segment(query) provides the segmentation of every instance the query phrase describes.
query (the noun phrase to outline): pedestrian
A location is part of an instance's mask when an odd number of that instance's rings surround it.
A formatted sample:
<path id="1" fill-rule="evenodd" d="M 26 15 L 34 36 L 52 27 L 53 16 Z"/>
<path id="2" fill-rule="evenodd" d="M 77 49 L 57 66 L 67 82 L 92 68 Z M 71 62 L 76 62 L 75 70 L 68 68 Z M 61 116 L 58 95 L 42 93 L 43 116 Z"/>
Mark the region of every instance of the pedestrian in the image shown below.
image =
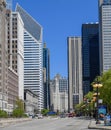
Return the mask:
<path id="1" fill-rule="evenodd" d="M 110 116 L 108 112 L 106 116 L 105 114 L 104 121 L 105 126 L 106 125 L 110 125 Z"/>

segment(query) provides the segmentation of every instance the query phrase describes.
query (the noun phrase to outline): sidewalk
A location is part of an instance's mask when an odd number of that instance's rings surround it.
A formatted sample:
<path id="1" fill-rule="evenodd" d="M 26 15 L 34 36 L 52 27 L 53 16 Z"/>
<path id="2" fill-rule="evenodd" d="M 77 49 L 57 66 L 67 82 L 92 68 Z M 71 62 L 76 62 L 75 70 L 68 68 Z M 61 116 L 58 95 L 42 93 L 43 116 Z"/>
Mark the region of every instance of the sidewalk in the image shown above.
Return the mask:
<path id="1" fill-rule="evenodd" d="M 111 126 L 106 126 L 104 125 L 104 121 L 99 121 L 102 123 L 100 124 L 96 124 L 96 121 L 95 120 L 91 120 L 88 127 L 90 129 L 94 129 L 107 130 L 111 130 Z"/>
<path id="2" fill-rule="evenodd" d="M 31 118 L 10 118 L 4 119 L 0 118 L 0 128 L 3 127 L 8 126 L 8 125 L 22 122 L 27 121 L 31 121 L 33 119 Z"/>

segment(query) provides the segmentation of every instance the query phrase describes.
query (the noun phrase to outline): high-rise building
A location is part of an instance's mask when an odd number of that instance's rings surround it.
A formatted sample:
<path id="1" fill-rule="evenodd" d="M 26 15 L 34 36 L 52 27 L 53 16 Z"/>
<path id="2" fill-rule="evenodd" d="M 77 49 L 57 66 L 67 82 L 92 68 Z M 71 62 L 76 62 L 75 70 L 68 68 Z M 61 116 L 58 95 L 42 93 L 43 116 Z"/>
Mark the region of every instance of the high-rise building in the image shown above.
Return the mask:
<path id="1" fill-rule="evenodd" d="M 99 27 L 98 23 L 85 23 L 87 24 L 82 24 L 82 62 L 83 66 L 82 64 L 83 70 L 83 94 L 86 95 L 90 90 L 91 92 L 92 88 L 91 84 L 96 77 L 97 76 L 99 75 Z"/>
<path id="2" fill-rule="evenodd" d="M 44 43 L 43 50 L 43 78 L 44 92 L 44 108 L 49 109 L 50 109 L 50 54 L 49 50 L 46 46 L 46 43 Z"/>
<path id="3" fill-rule="evenodd" d="M 51 83 L 50 87 L 51 93 L 51 110 L 55 111 L 58 112 L 56 111 L 63 112 L 67 112 L 68 110 L 68 92 L 66 90 L 68 89 L 65 89 L 69 86 L 68 85 L 66 81 L 66 78 L 61 77 L 58 73 L 54 78 L 55 79 L 51 80 L 50 85 Z M 62 91 L 60 91 L 61 89 L 59 88 L 62 88 Z M 62 85 L 61 83 L 62 80 Z M 64 83 L 64 88 L 63 86 Z"/>
<path id="4" fill-rule="evenodd" d="M 68 96 L 69 96 L 68 99 L 68 110 L 71 111 L 74 109 L 75 105 L 80 103 L 82 101 L 83 97 L 82 82 L 82 50 L 81 37 L 68 37 L 67 42 L 67 46 L 68 50 L 67 48 L 68 56 L 68 89 L 69 89 L 68 93 L 69 91 Z"/>
<path id="5" fill-rule="evenodd" d="M 24 25 L 24 88 L 27 89 L 28 89 L 34 92 L 38 95 L 38 109 L 41 111 L 44 107 L 44 101 L 43 84 L 43 74 L 42 51 L 42 29 L 41 25 L 30 16 L 21 6 L 17 4 L 16 9 L 17 13 L 18 11 L 23 21 Z"/>
<path id="6" fill-rule="evenodd" d="M 7 34 L 6 30 L 7 32 L 6 28 L 7 30 L 6 25 L 7 25 L 6 22 L 6 5 L 5 0 L 0 0 L 0 109 L 3 110 L 7 111 L 7 105 L 8 101 L 7 92 L 8 88 L 7 87 L 7 77 L 8 79 L 7 75 L 8 71 L 7 60 Z"/>
<path id="7" fill-rule="evenodd" d="M 99 38 L 100 54 L 100 72 L 102 75 L 102 72 L 107 71 L 109 69 L 111 69 L 111 21 L 110 23 L 111 19 L 111 0 L 99 0 L 99 31 L 100 33 Z"/>
<path id="8" fill-rule="evenodd" d="M 20 99 L 24 100 L 24 25 L 22 20 L 18 12 L 11 12 L 11 10 L 7 10 L 7 22 L 8 20 L 7 25 L 7 34 L 8 50 L 8 67 L 12 68 L 18 75 L 18 95 Z"/>

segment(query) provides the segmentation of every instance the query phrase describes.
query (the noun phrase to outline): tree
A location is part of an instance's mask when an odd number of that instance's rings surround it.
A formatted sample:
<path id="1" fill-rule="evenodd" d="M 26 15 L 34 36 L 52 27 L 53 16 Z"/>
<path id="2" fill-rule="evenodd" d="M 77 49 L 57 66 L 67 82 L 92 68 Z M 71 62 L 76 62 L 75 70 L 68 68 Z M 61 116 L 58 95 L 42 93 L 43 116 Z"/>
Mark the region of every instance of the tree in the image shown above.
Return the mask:
<path id="1" fill-rule="evenodd" d="M 17 98 L 16 103 L 16 108 L 20 109 L 24 111 L 24 103 L 22 99 Z"/>
<path id="2" fill-rule="evenodd" d="M 93 85 L 94 82 L 101 82 L 103 86 L 100 88 L 99 89 L 100 94 L 99 98 L 102 99 L 103 99 L 103 104 L 106 104 L 107 105 L 107 109 L 109 113 L 111 109 L 111 69 L 105 72 L 100 76 L 98 76 L 95 78 L 93 83 L 91 84 Z"/>
<path id="3" fill-rule="evenodd" d="M 42 109 L 41 111 L 41 115 L 42 113 L 45 117 L 49 111 L 48 109 Z"/>
<path id="4" fill-rule="evenodd" d="M 91 101 L 93 97 L 93 92 L 89 91 L 91 92 L 87 93 L 84 97 L 84 99 L 79 105 L 78 103 L 75 107 L 76 114 L 82 113 L 80 114 L 87 115 L 85 114 L 89 115 L 93 109 L 93 103 Z"/>
<path id="5" fill-rule="evenodd" d="M 103 103 L 107 105 L 107 108 L 109 112 L 111 109 L 111 69 L 109 70 L 106 72 L 105 71 L 101 77 L 101 81 L 103 85 L 103 86 L 100 90 L 100 98 L 103 99 Z"/>
<path id="6" fill-rule="evenodd" d="M 8 116 L 7 112 L 3 110 L 0 110 L 0 118 L 7 118 Z"/>
<path id="7" fill-rule="evenodd" d="M 86 102 L 86 107 L 85 108 L 88 113 L 88 115 L 91 115 L 92 110 L 93 112 L 94 106 L 94 105 L 92 101 L 93 97 L 93 93 L 95 93 L 93 91 L 89 91 L 84 97 L 86 99 L 85 104 Z"/>
<path id="8" fill-rule="evenodd" d="M 93 97 L 93 92 L 89 91 L 84 97 L 88 100 L 86 101 L 91 101 Z"/>
<path id="9" fill-rule="evenodd" d="M 21 109 L 16 108 L 16 109 L 13 110 L 13 116 L 16 117 L 23 117 L 24 115 L 24 111 Z"/>
<path id="10" fill-rule="evenodd" d="M 11 114 L 15 117 L 23 117 L 24 115 L 24 103 L 21 99 L 17 98 L 16 103 L 16 107 L 13 111 L 13 114 Z"/>

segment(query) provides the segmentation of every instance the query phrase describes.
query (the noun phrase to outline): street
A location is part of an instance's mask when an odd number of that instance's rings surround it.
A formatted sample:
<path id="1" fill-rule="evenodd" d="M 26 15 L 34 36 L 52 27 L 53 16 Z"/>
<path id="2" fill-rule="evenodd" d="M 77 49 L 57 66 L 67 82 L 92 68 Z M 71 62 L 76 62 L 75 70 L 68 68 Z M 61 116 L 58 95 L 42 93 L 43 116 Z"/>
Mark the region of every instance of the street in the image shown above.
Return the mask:
<path id="1" fill-rule="evenodd" d="M 42 119 L 34 119 L 31 121 L 21 123 L 12 125 L 2 128 L 0 128 L 0 130 L 88 130 L 88 127 L 87 129 L 89 122 L 89 120 L 74 118 L 46 118 Z"/>

